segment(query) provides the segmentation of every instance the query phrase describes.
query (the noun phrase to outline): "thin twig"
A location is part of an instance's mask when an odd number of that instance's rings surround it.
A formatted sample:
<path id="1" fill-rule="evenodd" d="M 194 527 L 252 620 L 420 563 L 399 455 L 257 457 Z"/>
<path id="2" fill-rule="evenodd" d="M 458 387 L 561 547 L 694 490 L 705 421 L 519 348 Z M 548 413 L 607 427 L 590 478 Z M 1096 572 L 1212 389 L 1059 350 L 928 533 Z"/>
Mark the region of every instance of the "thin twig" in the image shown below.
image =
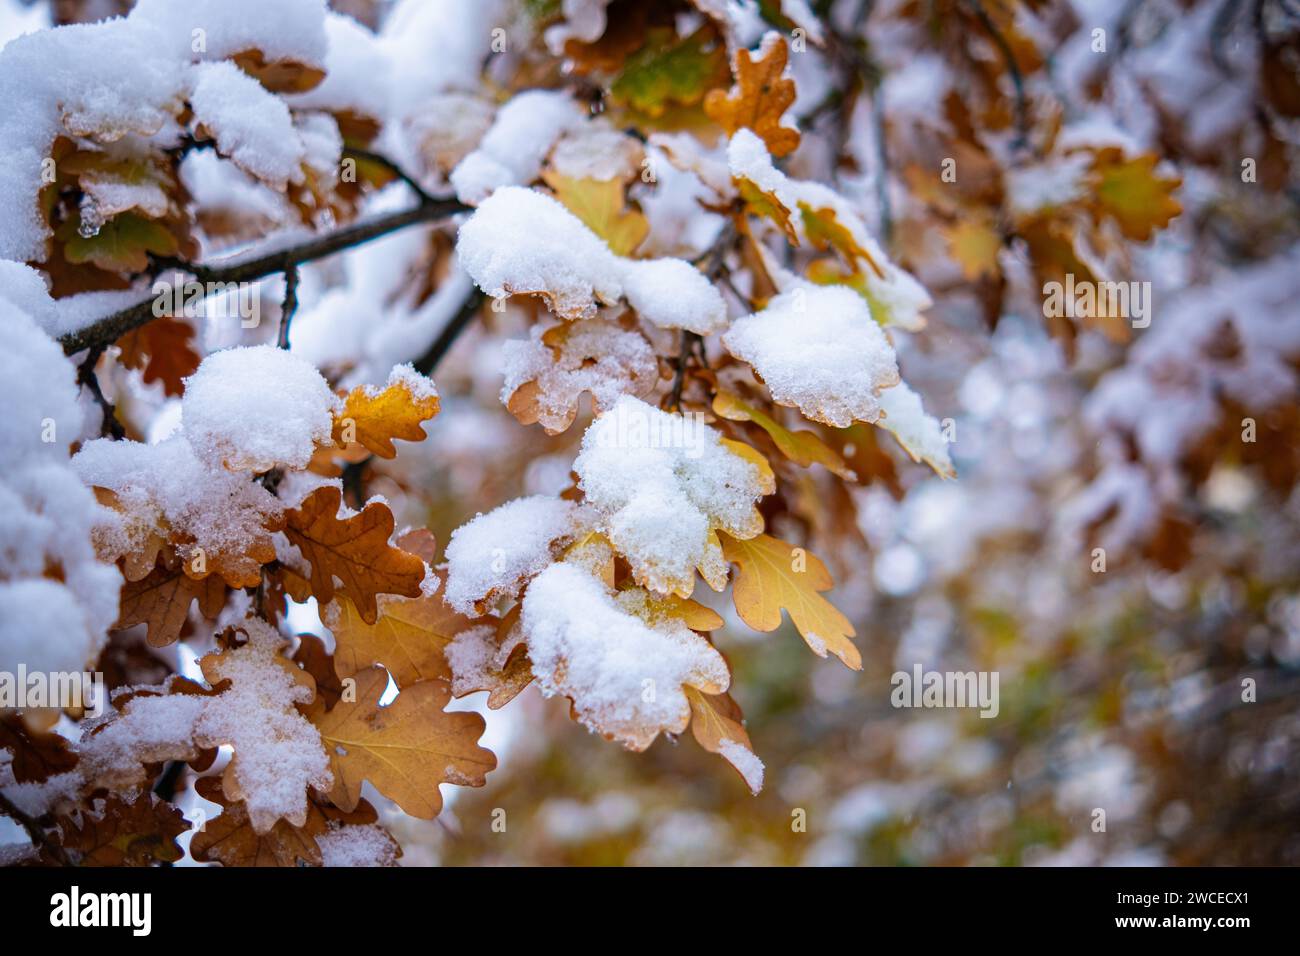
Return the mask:
<path id="1" fill-rule="evenodd" d="M 1029 116 L 1023 76 L 1010 44 L 989 15 L 981 0 L 965 0 L 998 49 L 1004 60 L 1014 88 L 1017 134 L 1011 145 L 1013 150 L 1025 149 L 1029 141 Z"/>
<path id="2" fill-rule="evenodd" d="M 416 179 L 395 162 L 381 154 L 354 147 L 344 147 L 344 155 L 381 166 L 401 180 L 416 194 L 422 204 L 432 203 L 436 201 L 420 184 Z"/>
<path id="3" fill-rule="evenodd" d="M 166 262 L 169 266 L 191 274 L 202 281 L 217 284 L 249 282 L 284 272 L 290 267 L 318 260 L 410 226 L 434 223 L 471 208 L 453 199 L 442 199 L 351 224 L 327 234 L 313 237 L 299 244 L 213 267 L 197 264 Z M 59 339 L 66 355 L 89 348 L 107 346 L 128 332 L 153 320 L 155 299 L 149 298 L 96 321 Z"/>
<path id="4" fill-rule="evenodd" d="M 101 435 L 109 435 L 115 440 L 121 440 L 125 435 L 124 428 L 117 419 L 114 405 L 107 400 L 99 383 L 95 367 L 105 347 L 99 346 L 91 351 L 78 367 L 78 383 L 89 390 L 100 409 L 102 414 Z"/>
<path id="5" fill-rule="evenodd" d="M 67 866 L 74 865 L 62 846 L 53 841 L 42 826 L 33 818 L 21 810 L 0 791 L 0 812 L 9 816 L 21 825 L 28 834 L 34 846 L 45 849 L 60 865 Z"/>
<path id="6" fill-rule="evenodd" d="M 286 269 L 284 274 L 285 288 L 282 304 L 277 344 L 280 349 L 289 350 L 289 339 L 290 325 L 298 304 L 297 289 L 299 278 L 299 270 L 297 264 L 290 264 Z"/>
<path id="7" fill-rule="evenodd" d="M 446 324 L 437 338 L 421 357 L 413 362 L 413 367 L 422 374 L 430 376 L 460 335 L 475 317 L 486 300 L 486 296 L 476 288 L 472 288 L 459 310 Z"/>

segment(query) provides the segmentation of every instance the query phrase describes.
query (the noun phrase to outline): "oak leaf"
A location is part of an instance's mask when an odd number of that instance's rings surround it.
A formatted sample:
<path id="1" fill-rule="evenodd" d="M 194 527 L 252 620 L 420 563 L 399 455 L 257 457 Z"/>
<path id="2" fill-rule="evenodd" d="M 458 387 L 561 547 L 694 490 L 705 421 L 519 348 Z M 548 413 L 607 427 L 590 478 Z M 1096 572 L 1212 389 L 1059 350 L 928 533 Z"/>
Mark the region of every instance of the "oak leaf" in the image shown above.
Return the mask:
<path id="1" fill-rule="evenodd" d="M 1181 177 L 1165 178 L 1155 173 L 1159 157 L 1153 153 L 1144 154 L 1126 161 L 1120 148 L 1110 147 L 1098 152 L 1091 170 L 1095 208 L 1101 213 L 1113 218 L 1126 238 L 1145 242 L 1150 239 L 1155 230 L 1163 228 L 1182 211 L 1181 205 L 1172 195 L 1181 183 Z"/>
<path id="2" fill-rule="evenodd" d="M 861 670 L 861 656 L 849 639 L 856 632 L 847 618 L 819 593 L 833 587 L 833 580 L 822 562 L 812 554 L 764 533 L 747 540 L 739 540 L 723 533 L 721 537 L 725 558 L 738 566 L 739 572 L 733 583 L 733 600 L 739 616 L 751 628 L 765 633 L 780 627 L 782 608 L 788 612 L 792 621 L 810 648 L 822 658 L 832 652 L 853 670 Z"/>
<path id="3" fill-rule="evenodd" d="M 729 693 L 707 694 L 687 685 L 685 692 L 691 707 L 691 730 L 696 741 L 708 752 L 720 755 L 734 767 L 754 795 L 761 790 L 763 783 L 763 765 L 754 753 L 752 744 L 744 726 L 743 713 Z"/>
<path id="4" fill-rule="evenodd" d="M 565 176 L 552 168 L 543 173 L 543 181 L 554 190 L 557 199 L 605 242 L 617 256 L 628 256 L 642 243 L 649 231 L 649 222 L 640 210 L 627 208 L 624 184 L 617 179 L 601 180 Z"/>
<path id="5" fill-rule="evenodd" d="M 483 786 L 486 774 L 497 766 L 495 755 L 476 744 L 485 727 L 482 716 L 471 713 L 447 713 L 443 709 L 451 697 L 450 685 L 444 680 L 421 681 L 404 688 L 387 707 L 378 705 L 390 677 L 384 669 L 375 666 L 355 674 L 357 699 L 353 704 L 342 700 L 328 713 L 316 707 L 313 718 L 328 752 L 335 781 L 331 800 L 346 811 L 357 807 L 363 783 L 366 779 L 407 814 L 427 820 L 436 816 L 443 806 L 438 784 L 449 783 L 465 786 Z"/>
<path id="6" fill-rule="evenodd" d="M 705 25 L 687 37 L 676 37 L 673 29 L 653 28 L 646 32 L 646 43 L 624 62 L 622 72 L 610 83 L 610 98 L 652 117 L 663 117 L 672 107 L 688 107 L 700 103 L 710 88 L 724 81 L 727 75 L 726 52 L 712 26 Z"/>
<path id="7" fill-rule="evenodd" d="M 796 92 L 794 81 L 784 75 L 788 58 L 788 48 L 784 37 L 768 33 L 756 59 L 745 49 L 738 50 L 734 62 L 735 82 L 730 91 L 714 88 L 704 98 L 704 109 L 707 115 L 724 128 L 729 135 L 742 127 L 749 128 L 763 140 L 772 156 L 781 157 L 793 152 L 800 143 L 799 131 L 781 124 L 782 117 L 795 100 Z"/>
<path id="8" fill-rule="evenodd" d="M 357 387 L 347 394 L 342 407 L 334 416 L 332 436 L 336 444 L 344 446 L 352 442 L 358 443 L 378 457 L 389 459 L 396 457 L 396 449 L 392 442 L 393 438 L 411 441 L 420 441 L 427 437 L 420 423 L 436 416 L 440 406 L 438 394 L 430 386 L 410 380 L 410 373 L 394 373 L 385 388 Z"/>
<path id="9" fill-rule="evenodd" d="M 333 600 L 336 592 L 335 576 L 342 582 L 342 589 L 357 607 L 362 620 L 373 625 L 378 617 L 377 595 L 384 593 L 418 597 L 425 570 L 424 561 L 387 543 L 394 530 L 393 514 L 382 502 L 369 502 L 361 512 L 342 519 L 337 516 L 342 499 L 340 488 L 326 485 L 313 491 L 298 508 L 286 512 L 285 534 L 310 564 L 312 593 L 323 605 Z"/>
<path id="10" fill-rule="evenodd" d="M 103 805 L 91 811 L 81 810 L 76 816 L 64 815 L 59 818 L 59 842 L 64 848 L 78 852 L 80 866 L 148 866 L 159 862 L 174 863 L 182 858 L 183 853 L 175 838 L 189 829 L 185 819 L 175 806 L 146 791 L 129 803 L 116 794 L 109 795 Z"/>
<path id="11" fill-rule="evenodd" d="M 731 393 L 719 391 L 713 400 L 712 407 L 714 413 L 729 420 L 751 422 L 759 426 L 768 434 L 785 457 L 804 467 L 809 467 L 814 463 L 819 463 L 835 474 L 848 480 L 855 480 L 855 475 L 841 456 L 828 446 L 813 431 L 803 430 L 793 431 L 787 428 L 765 413 L 743 401 Z"/>
<path id="12" fill-rule="evenodd" d="M 174 256 L 181 250 L 176 237 L 160 222 L 129 212 L 114 217 L 99 227 L 93 234 L 83 235 L 78 231 L 79 219 L 75 216 L 55 233 L 64 243 L 64 257 L 71 264 L 91 264 L 108 272 L 125 273 L 137 273 L 145 271 L 149 264 L 149 255 Z"/>
<path id="13" fill-rule="evenodd" d="M 184 392 L 183 379 L 194 373 L 202 358 L 191 345 L 195 330 L 188 322 L 169 316 L 163 316 L 145 324 L 123 336 L 116 344 L 121 351 L 119 361 L 124 367 L 142 370 L 144 384 L 162 383 L 165 395 L 178 396 Z"/>
<path id="14" fill-rule="evenodd" d="M 42 783 L 53 776 L 69 772 L 77 766 L 78 758 L 62 735 L 51 732 L 36 732 L 18 713 L 11 712 L 0 715 L 0 749 L 9 752 L 8 766 L 16 784 Z"/>
<path id="15" fill-rule="evenodd" d="M 186 622 L 192 603 L 197 600 L 204 618 L 215 620 L 225 603 L 226 585 L 219 575 L 211 574 L 201 579 L 192 578 L 177 559 L 170 562 L 160 555 L 154 570 L 144 578 L 136 581 L 127 580 L 121 590 L 119 615 L 115 627 L 123 629 L 142 623 L 146 624 L 148 644 L 157 647 L 167 646 L 178 639 Z"/>
<path id="16" fill-rule="evenodd" d="M 985 276 L 994 277 L 999 273 L 998 254 L 1002 244 L 1002 238 L 992 223 L 978 218 L 965 218 L 944 229 L 943 233 L 953 257 L 962 270 L 963 276 L 968 280 L 973 281 Z"/>

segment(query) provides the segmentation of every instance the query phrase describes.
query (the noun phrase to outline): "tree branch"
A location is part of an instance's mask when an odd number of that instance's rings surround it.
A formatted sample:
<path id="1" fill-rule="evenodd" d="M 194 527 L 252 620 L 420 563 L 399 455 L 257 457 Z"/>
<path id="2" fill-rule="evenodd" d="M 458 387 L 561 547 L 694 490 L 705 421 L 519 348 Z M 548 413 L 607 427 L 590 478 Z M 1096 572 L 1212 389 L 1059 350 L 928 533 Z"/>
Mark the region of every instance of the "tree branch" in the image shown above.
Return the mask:
<path id="1" fill-rule="evenodd" d="M 4 794 L 0 792 L 0 812 L 10 816 L 24 828 L 35 847 L 46 850 L 60 865 L 71 866 L 72 862 L 63 847 L 53 841 L 38 822 L 16 806 Z"/>
<path id="2" fill-rule="evenodd" d="M 413 225 L 434 223 L 471 208 L 453 199 L 442 199 L 422 203 L 414 207 L 354 223 L 327 234 L 311 238 L 299 244 L 253 256 L 215 267 L 159 259 L 162 264 L 190 274 L 200 281 L 225 284 L 254 281 L 287 271 L 291 267 L 318 260 Z M 65 354 L 72 354 L 87 348 L 106 347 L 126 333 L 153 320 L 155 299 L 151 297 L 98 320 L 83 328 L 59 338 Z"/>
<path id="3" fill-rule="evenodd" d="M 989 15 L 981 0 L 965 0 L 1000 52 L 1004 60 L 1014 88 L 1017 135 L 1012 144 L 1012 150 L 1019 150 L 1028 146 L 1029 124 L 1028 108 L 1022 72 L 1008 41 Z"/>

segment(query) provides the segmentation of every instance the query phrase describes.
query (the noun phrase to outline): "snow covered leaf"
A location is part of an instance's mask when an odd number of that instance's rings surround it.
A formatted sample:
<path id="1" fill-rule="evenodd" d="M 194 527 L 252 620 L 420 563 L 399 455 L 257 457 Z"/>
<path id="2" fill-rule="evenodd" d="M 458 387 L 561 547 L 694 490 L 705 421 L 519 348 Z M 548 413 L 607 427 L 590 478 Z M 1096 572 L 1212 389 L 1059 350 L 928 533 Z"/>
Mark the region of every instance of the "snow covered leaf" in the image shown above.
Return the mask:
<path id="1" fill-rule="evenodd" d="M 382 593 L 418 597 L 426 569 L 423 560 L 388 544 L 394 529 L 393 515 L 384 503 L 372 501 L 359 513 L 340 519 L 341 492 L 336 486 L 324 486 L 313 491 L 298 508 L 286 512 L 285 534 L 311 565 L 312 594 L 324 605 L 334 599 L 336 577 L 341 583 L 343 592 L 354 602 L 363 621 L 374 625 L 378 615 L 377 596 Z"/>
<path id="2" fill-rule="evenodd" d="M 700 103 L 710 89 L 727 80 L 726 50 L 712 27 L 705 25 L 687 37 L 677 37 L 671 29 L 653 28 L 647 32 L 645 46 L 625 60 L 622 71 L 610 85 L 611 98 L 651 117 L 662 117 L 673 107 L 690 106 Z"/>
<path id="3" fill-rule="evenodd" d="M 639 210 L 627 208 L 624 184 L 618 180 L 577 179 L 549 169 L 543 175 L 543 181 L 554 190 L 557 198 L 599 237 L 603 239 L 616 256 L 628 256 L 641 244 L 649 230 L 649 223 Z"/>
<path id="4" fill-rule="evenodd" d="M 191 345 L 195 330 L 188 322 L 169 316 L 162 316 L 128 333 L 118 340 L 117 345 L 121 351 L 119 362 L 127 368 L 141 369 L 145 385 L 161 381 L 166 396 L 179 396 L 184 392 L 183 380 L 197 369 L 202 358 Z"/>
<path id="5" fill-rule="evenodd" d="M 58 843 L 66 849 L 76 851 L 79 866 L 148 866 L 158 863 L 175 863 L 184 855 L 175 838 L 189 829 L 185 819 L 176 807 L 146 791 L 128 802 L 116 794 L 109 794 L 103 805 L 91 812 L 82 811 L 75 815 L 60 815 Z"/>
<path id="6" fill-rule="evenodd" d="M 862 246 L 850 228 L 839 220 L 837 209 L 829 206 L 818 208 L 805 200 L 798 203 L 805 234 L 815 249 L 822 250 L 832 248 L 839 253 L 850 268 L 856 268 L 859 260 L 864 261 L 881 281 L 887 277 L 871 252 Z"/>
<path id="7" fill-rule="evenodd" d="M 21 715 L 13 711 L 0 715 L 0 749 L 7 753 L 6 764 L 16 783 L 42 783 L 54 776 L 66 773 L 74 769 L 78 762 L 77 754 L 71 749 L 66 738 L 55 732 L 39 732 L 28 725 Z"/>
<path id="8" fill-rule="evenodd" d="M 731 354 L 749 363 L 765 383 L 777 403 L 796 407 L 808 418 L 842 429 L 855 421 L 873 422 L 880 416 L 879 392 L 900 381 L 894 350 L 861 297 L 845 287 L 802 284 L 772 299 L 762 311 L 737 319 L 723 337 L 723 344 Z"/>
<path id="9" fill-rule="evenodd" d="M 855 671 L 861 669 L 861 656 L 849 639 L 856 633 L 850 621 L 819 593 L 833 587 L 832 578 L 822 562 L 811 553 L 765 534 L 743 541 L 724 534 L 721 541 L 726 559 L 739 567 L 739 573 L 733 584 L 733 600 L 739 616 L 751 628 L 765 632 L 777 629 L 781 623 L 781 612 L 784 608 L 807 644 L 818 656 L 825 657 L 829 650 Z"/>
<path id="10" fill-rule="evenodd" d="M 588 502 L 600 515 L 602 533 L 628 561 L 636 582 L 656 592 L 691 596 L 696 568 L 715 591 L 725 587 L 726 569 L 716 534 L 719 529 L 742 539 L 758 534 L 764 525 L 754 502 L 775 490 L 774 477 L 766 460 L 749 446 L 723 439 L 700 419 L 668 414 L 627 395 L 590 425 L 573 468 Z"/>
<path id="11" fill-rule="evenodd" d="M 315 684 L 310 675 L 282 655 L 286 642 L 274 628 L 258 618 L 247 618 L 232 630 L 249 638 L 246 643 L 206 655 L 198 662 L 206 680 L 215 687 L 228 680 L 229 686 L 215 697 L 205 698 L 202 714 L 194 725 L 194 742 L 201 747 L 230 746 L 234 752 L 222 776 L 224 793 L 245 802 L 253 827 L 264 834 L 281 818 L 299 827 L 306 821 L 309 787 L 325 792 L 333 782 L 319 733 L 298 710 L 315 700 Z"/>
<path id="12" fill-rule="evenodd" d="M 942 478 L 956 478 L 956 472 L 952 464 L 940 423 L 924 411 L 920 397 L 905 383 L 901 383 L 881 393 L 881 407 L 884 414 L 877 424 L 892 433 L 914 461 L 924 461 Z"/>
<path id="13" fill-rule="evenodd" d="M 757 58 L 745 49 L 738 50 L 734 61 L 735 83 L 729 92 L 719 89 L 711 90 L 704 99 L 704 111 L 730 134 L 743 127 L 753 130 L 764 142 L 772 155 L 780 158 L 797 149 L 801 138 L 797 129 L 782 125 L 782 118 L 795 100 L 796 93 L 794 81 L 785 75 L 788 56 L 786 40 L 777 33 L 768 33 L 763 39 Z"/>
<path id="14" fill-rule="evenodd" d="M 486 691 L 489 695 L 487 704 L 490 709 L 498 709 L 508 703 L 534 679 L 531 664 L 518 622 L 521 607 L 517 605 L 498 625 L 480 624 L 459 632 L 446 650 L 453 674 L 452 694 L 459 698 L 475 692 Z"/>
<path id="15" fill-rule="evenodd" d="M 565 546 L 589 529 L 592 518 L 585 510 L 573 502 L 552 496 L 536 495 L 507 502 L 487 514 L 478 516 L 453 532 L 446 550 L 448 573 L 444 597 L 449 606 L 464 615 L 484 614 L 494 602 L 503 597 L 515 598 L 530 579 L 555 560 Z"/>
<path id="16" fill-rule="evenodd" d="M 556 325 L 544 331 L 534 325 L 529 341 L 507 341 L 502 352 L 505 371 L 502 400 L 522 425 L 541 423 L 549 435 L 566 431 L 576 417 L 581 393 L 591 392 L 596 413 L 608 408 L 622 393 L 642 397 L 652 391 L 658 380 L 658 364 L 653 348 L 640 332 L 609 320 L 596 319 Z"/>
<path id="17" fill-rule="evenodd" d="M 396 449 L 392 442 L 394 438 L 410 441 L 422 441 L 426 436 L 421 423 L 435 416 L 439 409 L 439 396 L 431 381 L 418 373 L 409 364 L 394 368 L 385 387 L 381 389 L 368 386 L 355 388 L 345 396 L 342 407 L 334 412 L 332 432 L 333 441 L 341 446 L 356 442 L 381 458 L 390 459 L 396 457 Z"/>
<path id="18" fill-rule="evenodd" d="M 271 92 L 285 94 L 304 93 L 317 87 L 326 77 L 325 71 L 318 66 L 304 63 L 288 58 L 268 59 L 262 50 L 254 48 L 234 53 L 230 58 L 241 70 L 253 77 L 264 87 Z"/>
<path id="19" fill-rule="evenodd" d="M 1151 152 L 1126 161 L 1120 148 L 1112 147 L 1098 151 L 1090 173 L 1094 193 L 1093 204 L 1097 211 L 1114 219 L 1127 238 L 1144 242 L 1150 239 L 1155 230 L 1163 228 L 1182 212 L 1182 205 L 1172 196 L 1181 183 L 1181 177 L 1163 178 L 1155 170 L 1160 158 Z"/>
<path id="20" fill-rule="evenodd" d="M 708 752 L 718 754 L 730 763 L 740 775 L 753 794 L 758 794 L 763 787 L 764 765 L 756 755 L 744 725 L 743 713 L 729 693 L 706 694 L 688 686 L 686 693 L 692 712 L 691 730 L 696 741 Z"/>
<path id="21" fill-rule="evenodd" d="M 336 781 L 331 800 L 347 811 L 357 807 L 363 783 L 367 779 L 381 793 L 398 804 L 405 813 L 424 819 L 433 819 L 443 807 L 438 785 L 446 782 L 464 786 L 483 786 L 486 773 L 497 767 L 495 755 L 476 744 L 485 727 L 482 717 L 472 713 L 446 713 L 443 709 L 450 699 L 450 685 L 444 680 L 421 681 L 403 689 L 387 707 L 378 705 L 388 681 L 388 673 L 377 666 L 356 673 L 356 703 L 341 701 L 328 714 L 318 709 L 313 717 L 329 754 Z"/>
<path id="22" fill-rule="evenodd" d="M 731 680 L 726 662 L 710 643 L 672 615 L 648 613 L 648 603 L 653 597 L 638 587 L 617 593 L 580 566 L 565 562 L 554 564 L 532 581 L 525 596 L 520 622 L 539 688 L 545 696 L 569 696 L 574 716 L 588 728 L 637 751 L 646 749 L 661 732 L 682 733 L 690 718 L 690 706 L 683 690 L 692 686 L 712 695 L 726 690 Z"/>
<path id="23" fill-rule="evenodd" d="M 517 294 L 542 295 L 551 310 L 566 320 L 595 318 L 599 305 L 614 305 L 624 298 L 641 317 L 662 328 L 685 329 L 704 335 L 717 330 L 726 322 L 726 305 L 720 293 L 704 275 L 684 260 L 671 258 L 636 260 L 616 256 L 596 234 L 553 197 L 531 189 L 507 185 L 494 191 L 458 230 L 457 259 L 482 291 L 494 298 Z"/>
<path id="24" fill-rule="evenodd" d="M 745 202 L 747 209 L 751 214 L 767 218 L 779 226 L 790 243 L 798 245 L 800 240 L 791 219 L 791 211 L 774 191 L 764 189 L 745 176 L 736 176 L 735 180 L 740 197 Z"/>
<path id="25" fill-rule="evenodd" d="M 854 474 L 841 456 L 828 446 L 814 433 L 808 430 L 791 431 L 768 415 L 729 392 L 719 391 L 715 396 L 712 405 L 714 413 L 724 418 L 735 421 L 750 421 L 762 428 L 770 436 L 777 447 L 787 458 L 804 467 L 817 463 L 843 478 L 853 480 Z"/>
<path id="26" fill-rule="evenodd" d="M 226 585 L 219 574 L 211 574 L 198 580 L 186 573 L 181 562 L 160 557 L 153 571 L 141 580 L 127 580 L 122 589 L 119 614 L 115 628 L 126 628 L 142 623 L 146 624 L 148 644 L 157 647 L 169 645 L 178 639 L 187 620 L 191 605 L 197 599 L 203 617 L 214 621 L 226 602 Z"/>
<path id="27" fill-rule="evenodd" d="M 346 678 L 375 664 L 383 664 L 400 688 L 420 681 L 435 678 L 451 679 L 451 673 L 445 654 L 447 646 L 458 634 L 480 622 L 456 613 L 446 605 L 443 598 L 444 586 L 435 593 L 414 598 L 379 595 L 377 621 L 368 624 L 361 617 L 352 601 L 341 593 L 322 612 L 322 620 L 335 636 L 334 666 L 339 678 Z"/>

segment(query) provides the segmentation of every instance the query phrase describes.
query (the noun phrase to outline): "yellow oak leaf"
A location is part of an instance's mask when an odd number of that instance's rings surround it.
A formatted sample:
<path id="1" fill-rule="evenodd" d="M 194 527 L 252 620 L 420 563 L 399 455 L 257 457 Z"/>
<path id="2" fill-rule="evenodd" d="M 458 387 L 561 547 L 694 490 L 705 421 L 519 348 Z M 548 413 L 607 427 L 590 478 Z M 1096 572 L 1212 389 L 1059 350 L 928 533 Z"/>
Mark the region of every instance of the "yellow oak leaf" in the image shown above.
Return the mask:
<path id="1" fill-rule="evenodd" d="M 770 220 L 780 227 L 791 244 L 799 245 L 799 238 L 791 219 L 791 211 L 781 200 L 774 191 L 764 190 L 751 180 L 743 176 L 736 176 L 734 180 L 741 198 L 745 203 L 750 213 Z"/>
<path id="2" fill-rule="evenodd" d="M 708 752 L 720 755 L 731 764 L 754 794 L 760 792 L 763 784 L 764 766 L 754 753 L 752 744 L 744 726 L 743 713 L 729 693 L 707 694 L 687 685 L 684 690 L 690 704 L 692 717 L 691 728 L 694 739 Z"/>
<path id="3" fill-rule="evenodd" d="M 441 595 L 445 589 L 445 572 L 436 572 L 441 582 L 436 593 L 415 598 L 380 595 L 378 599 L 378 619 L 372 623 L 365 622 L 352 601 L 342 594 L 322 610 L 322 620 L 335 636 L 334 667 L 339 678 L 346 678 L 375 664 L 383 664 L 400 688 L 423 680 L 452 677 L 444 650 L 458 633 L 478 624 L 495 623 L 495 618 L 471 619 L 454 611 L 445 604 Z"/>
<path id="4" fill-rule="evenodd" d="M 739 540 L 723 533 L 721 537 L 725 559 L 738 565 L 739 571 L 733 585 L 733 600 L 739 616 L 750 627 L 763 632 L 773 631 L 781 625 L 781 610 L 785 609 L 808 646 L 821 657 L 833 652 L 847 666 L 855 670 L 861 670 L 861 656 L 849 639 L 856 633 L 850 621 L 819 593 L 833 587 L 832 578 L 823 563 L 812 554 L 764 533 L 747 540 Z"/>
<path id="5" fill-rule="evenodd" d="M 964 218 L 942 230 L 953 257 L 961 268 L 964 278 L 973 281 L 985 276 L 994 277 L 999 273 L 998 254 L 1002 244 L 1002 238 L 992 223 L 981 219 Z"/>
<path id="6" fill-rule="evenodd" d="M 286 512 L 285 534 L 311 565 L 312 594 L 324 605 L 333 600 L 336 592 L 335 578 L 342 582 L 342 589 L 356 606 L 362 621 L 374 625 L 378 616 L 377 596 L 382 593 L 418 598 L 425 571 L 424 560 L 387 543 L 394 530 L 394 518 L 387 506 L 380 502 L 371 502 L 359 513 L 344 519 L 338 517 L 341 495 L 340 488 L 326 485 L 313 491 L 298 508 Z"/>
<path id="7" fill-rule="evenodd" d="M 357 387 L 347 394 L 342 409 L 335 414 L 332 435 L 334 442 L 342 447 L 358 442 L 375 455 L 387 459 L 394 458 L 397 452 L 391 440 L 422 441 L 426 436 L 421 423 L 435 416 L 440 408 L 439 398 L 431 383 L 406 367 L 399 367 L 393 371 L 385 388 Z"/>
<path id="8" fill-rule="evenodd" d="M 841 456 L 829 447 L 813 432 L 806 430 L 792 431 L 758 409 L 746 403 L 733 394 L 719 390 L 711 405 L 715 414 L 732 421 L 750 421 L 765 430 L 781 452 L 789 459 L 804 467 L 809 467 L 814 463 L 819 463 L 835 474 L 848 480 L 855 480 L 855 475 Z"/>
<path id="9" fill-rule="evenodd" d="M 1144 154 L 1126 161 L 1120 148 L 1110 147 L 1098 151 L 1090 172 L 1095 208 L 1114 219 L 1126 238 L 1144 242 L 1150 239 L 1156 229 L 1163 228 L 1182 211 L 1181 205 L 1172 195 L 1181 184 L 1181 177 L 1165 178 L 1155 173 L 1159 157 L 1153 153 Z"/>
<path id="10" fill-rule="evenodd" d="M 815 208 L 802 200 L 799 204 L 805 234 L 815 249 L 822 250 L 832 248 L 838 252 L 850 268 L 856 269 L 858 260 L 865 261 L 880 279 L 885 279 L 885 274 L 868 250 L 861 245 L 850 229 L 840 222 L 835 209 L 829 207 Z"/>
<path id="11" fill-rule="evenodd" d="M 599 180 L 566 176 L 550 168 L 543 175 L 544 182 L 554 190 L 557 199 L 603 240 L 617 256 L 628 256 L 642 243 L 649 231 L 649 222 L 640 210 L 627 208 L 624 184 L 617 179 Z"/>
<path id="12" fill-rule="evenodd" d="M 785 38 L 770 33 L 774 40 L 765 40 L 757 59 L 746 49 L 738 49 L 733 65 L 736 80 L 730 90 L 712 89 L 704 98 L 704 112 L 730 135 L 742 127 L 750 129 L 763 139 L 772 157 L 786 156 L 797 148 L 801 138 L 798 130 L 782 125 L 782 117 L 796 99 L 795 81 L 784 75 L 788 58 L 788 49 Z"/>
<path id="13" fill-rule="evenodd" d="M 438 784 L 449 783 L 464 786 L 483 786 L 486 774 L 496 767 L 496 756 L 476 743 L 486 727 L 481 715 L 463 712 L 447 713 L 443 709 L 452 696 L 449 683 L 442 680 L 421 681 L 404 688 L 386 707 L 378 704 L 390 677 L 384 669 L 375 666 L 356 673 L 356 702 L 341 701 L 328 713 L 317 707 L 311 714 L 330 758 L 335 784 L 330 799 L 344 810 L 352 810 L 360 803 L 362 783 L 366 780 L 409 815 L 432 820 L 443 808 Z"/>

